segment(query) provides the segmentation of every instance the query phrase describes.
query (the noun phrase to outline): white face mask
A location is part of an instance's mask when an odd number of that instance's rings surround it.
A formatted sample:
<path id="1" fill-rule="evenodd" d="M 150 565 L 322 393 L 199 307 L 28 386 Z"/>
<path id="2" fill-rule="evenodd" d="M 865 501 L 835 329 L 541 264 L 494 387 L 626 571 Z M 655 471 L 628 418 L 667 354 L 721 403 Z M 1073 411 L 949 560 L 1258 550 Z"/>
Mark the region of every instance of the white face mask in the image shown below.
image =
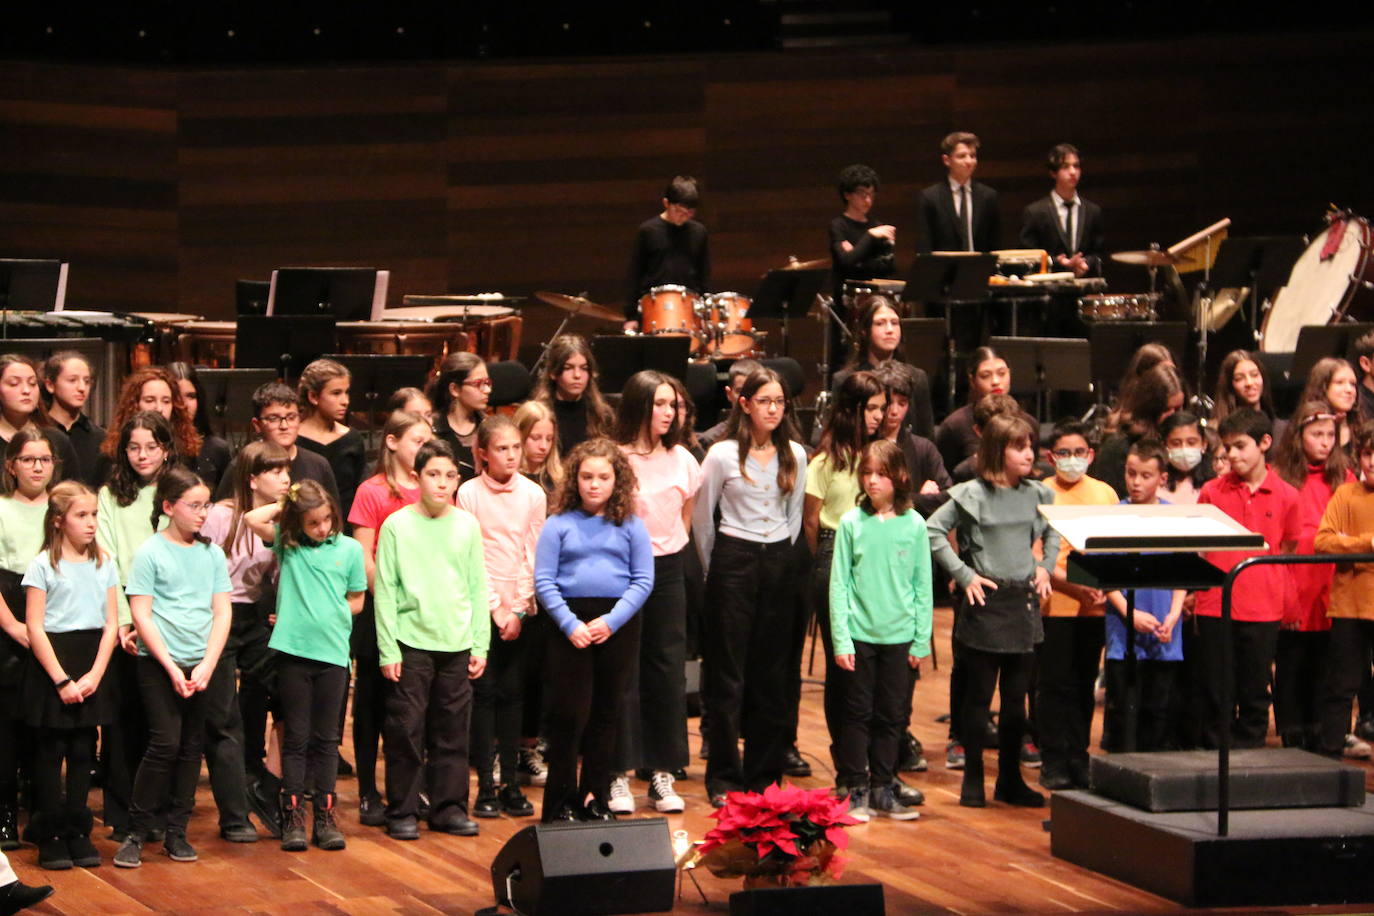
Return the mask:
<path id="1" fill-rule="evenodd" d="M 1200 463 L 1203 455 L 1201 448 L 1179 448 L 1168 450 L 1168 459 L 1173 466 L 1182 471 L 1190 471 Z"/>
<path id="2" fill-rule="evenodd" d="M 1070 482 L 1075 482 L 1084 476 L 1089 466 L 1087 458 L 1069 456 L 1055 459 L 1056 470 L 1059 476 Z"/>

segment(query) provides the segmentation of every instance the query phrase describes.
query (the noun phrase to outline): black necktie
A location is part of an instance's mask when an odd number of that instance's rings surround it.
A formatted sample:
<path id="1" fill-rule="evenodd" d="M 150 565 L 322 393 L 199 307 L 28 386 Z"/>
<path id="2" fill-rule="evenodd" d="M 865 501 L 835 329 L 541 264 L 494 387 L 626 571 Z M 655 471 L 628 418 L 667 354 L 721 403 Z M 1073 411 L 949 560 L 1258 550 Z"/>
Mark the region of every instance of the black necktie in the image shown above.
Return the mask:
<path id="1" fill-rule="evenodd" d="M 1065 234 L 1067 242 L 1069 255 L 1073 255 L 1077 250 L 1075 243 L 1075 233 L 1073 219 L 1073 214 L 1074 200 L 1069 200 L 1064 202 L 1065 210 Z"/>
<path id="2" fill-rule="evenodd" d="M 974 251 L 972 236 L 971 213 L 969 207 L 968 186 L 963 184 L 960 188 L 960 222 L 962 232 L 965 238 L 966 250 Z"/>

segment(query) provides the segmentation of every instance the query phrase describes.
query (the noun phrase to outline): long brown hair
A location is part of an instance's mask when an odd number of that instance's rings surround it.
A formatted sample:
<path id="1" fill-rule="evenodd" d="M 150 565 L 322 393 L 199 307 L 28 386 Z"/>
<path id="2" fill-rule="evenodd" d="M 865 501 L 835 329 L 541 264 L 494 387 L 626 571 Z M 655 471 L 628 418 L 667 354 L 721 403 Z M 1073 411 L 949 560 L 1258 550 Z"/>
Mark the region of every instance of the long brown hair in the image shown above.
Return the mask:
<path id="1" fill-rule="evenodd" d="M 879 310 L 886 307 L 894 312 L 900 322 L 903 316 L 903 306 L 894 299 L 882 294 L 875 294 L 870 297 L 856 318 L 853 329 L 854 348 L 850 358 L 849 367 L 861 366 L 864 362 L 875 363 L 872 352 L 871 328 Z M 901 358 L 901 341 L 899 337 L 898 346 L 888 358 Z"/>
<path id="2" fill-rule="evenodd" d="M 751 420 L 741 405 L 746 400 L 751 401 L 761 388 L 770 383 L 777 383 L 783 392 L 784 412 L 780 422 L 769 436 L 777 452 L 778 466 L 777 483 L 782 495 L 790 494 L 797 482 L 798 465 L 790 443 L 798 437 L 787 397 L 787 387 L 780 374 L 771 368 L 760 367 L 749 374 L 740 387 L 737 400 L 728 418 L 725 439 L 736 441 L 740 474 L 746 480 L 750 480 L 745 467 L 753 436 Z"/>
<path id="3" fill-rule="evenodd" d="M 1324 420 L 1332 420 L 1339 436 L 1339 422 L 1335 413 L 1323 397 L 1302 402 L 1284 432 L 1271 463 L 1281 478 L 1296 488 L 1301 489 L 1307 480 L 1309 463 L 1302 445 L 1302 432 L 1308 425 Z M 1345 481 L 1351 469 L 1350 457 L 1337 439 L 1323 466 L 1323 479 L 1332 490 Z"/>
<path id="4" fill-rule="evenodd" d="M 623 446 L 635 447 L 651 426 L 657 390 L 666 384 L 674 393 L 674 418 L 668 430 L 660 439 L 662 446 L 670 451 L 680 442 L 682 431 L 676 412 L 677 389 L 666 375 L 655 370 L 643 370 L 634 374 L 625 384 L 616 418 L 615 439 Z"/>
<path id="5" fill-rule="evenodd" d="M 1250 405 L 1241 403 L 1233 387 L 1233 376 L 1240 363 L 1248 361 L 1255 365 L 1260 375 L 1262 388 L 1258 408 L 1272 419 L 1275 417 L 1268 373 L 1258 355 L 1242 349 L 1230 351 L 1222 360 L 1218 373 L 1212 421 L 1215 425 L 1219 425 L 1229 413 L 1241 407 Z"/>
<path id="6" fill-rule="evenodd" d="M 234 465 L 232 511 L 231 518 L 222 547 L 227 555 L 232 553 L 241 538 L 247 545 L 252 543 L 248 526 L 242 524 L 243 514 L 253 508 L 253 492 L 250 484 L 254 477 L 267 471 L 290 467 L 290 457 L 288 452 L 277 444 L 263 440 L 247 443 L 240 452 Z"/>
<path id="7" fill-rule="evenodd" d="M 871 371 L 859 371 L 847 377 L 836 392 L 835 406 L 820 440 L 819 450 L 827 455 L 834 470 L 843 473 L 855 465 L 864 445 L 872 438 L 866 432 L 863 416 L 868 400 L 877 394 L 886 397 L 887 390 Z"/>
<path id="8" fill-rule="evenodd" d="M 1328 403 L 1327 391 L 1337 371 L 1343 368 L 1350 369 L 1355 375 L 1357 387 L 1359 383 L 1359 374 L 1347 360 L 1337 357 L 1326 357 L 1317 361 L 1309 372 L 1299 403 L 1306 403 L 1310 401 L 1324 401 Z M 1362 426 L 1357 398 L 1356 406 L 1345 415 L 1344 420 L 1350 433 L 1350 440 L 1353 441 L 1355 432 Z M 1340 424 L 1337 423 L 1338 447 L 1340 444 Z"/>
<path id="9" fill-rule="evenodd" d="M 587 432 L 588 438 L 611 434 L 614 417 L 599 388 L 599 373 L 590 345 L 584 337 L 574 334 L 565 334 L 557 337 L 550 343 L 544 368 L 535 382 L 531 398 L 552 408 L 557 389 L 556 379 L 562 372 L 567 361 L 576 354 L 586 359 L 589 379 L 581 399 L 586 402 Z"/>
<path id="10" fill-rule="evenodd" d="M 893 486 L 893 498 L 892 511 L 900 516 L 913 507 L 910 475 L 904 454 L 897 444 L 884 438 L 878 438 L 866 444 L 860 456 L 857 468 L 862 476 L 866 468 L 873 467 L 890 480 Z M 865 513 L 872 515 L 877 511 L 866 492 L 860 495 L 859 505 Z"/>
<path id="11" fill-rule="evenodd" d="M 44 520 L 44 548 L 47 553 L 50 565 L 55 574 L 60 575 L 60 563 L 62 556 L 62 522 L 76 500 L 87 496 L 94 502 L 97 495 L 79 481 L 69 480 L 55 485 L 50 492 Z M 82 552 L 99 567 L 105 559 L 105 553 L 99 546 L 96 540 L 92 539 Z"/>
<path id="12" fill-rule="evenodd" d="M 199 455 L 202 445 L 202 439 L 187 411 L 177 379 L 167 370 L 157 366 L 139 369 L 127 377 L 121 389 L 105 439 L 101 446 L 101 453 L 112 460 L 118 460 L 120 434 L 125 422 L 140 410 L 138 405 L 144 385 L 151 381 L 162 381 L 169 387 L 172 399 L 172 416 L 169 423 L 176 445 L 177 456 L 184 459 L 193 459 Z"/>
<path id="13" fill-rule="evenodd" d="M 556 495 L 554 512 L 559 514 L 582 509 L 582 503 L 578 482 L 579 471 L 582 463 L 589 458 L 602 458 L 610 463 L 615 479 L 614 487 L 605 509 L 605 517 L 616 525 L 620 525 L 634 513 L 634 495 L 637 485 L 637 478 L 627 458 L 616 443 L 604 436 L 586 440 L 574 447 L 567 459 L 563 481 Z"/>

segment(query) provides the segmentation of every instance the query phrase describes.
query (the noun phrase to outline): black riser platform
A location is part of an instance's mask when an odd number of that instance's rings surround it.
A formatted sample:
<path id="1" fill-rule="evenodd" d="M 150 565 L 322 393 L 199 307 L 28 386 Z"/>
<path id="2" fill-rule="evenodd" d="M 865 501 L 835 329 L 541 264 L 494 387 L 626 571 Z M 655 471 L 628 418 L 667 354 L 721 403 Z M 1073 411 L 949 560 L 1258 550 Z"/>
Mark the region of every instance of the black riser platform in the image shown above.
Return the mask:
<path id="1" fill-rule="evenodd" d="M 1332 759 L 1297 749 L 1264 748 L 1233 751 L 1230 762 L 1230 809 L 1358 807 L 1365 803 L 1365 770 Z M 1213 751 L 1184 751 L 1178 752 L 1126 753 L 1095 756 L 1091 759 L 1091 780 L 1094 793 L 1146 810 L 1158 812 L 1213 810 L 1217 807 L 1217 753 Z"/>
<path id="2" fill-rule="evenodd" d="M 1374 901 L 1374 802 L 1360 807 L 1232 811 L 1229 837 L 1217 837 L 1215 812 L 1145 812 L 1086 792 L 1070 791 L 1053 793 L 1051 852 L 1057 857 L 1190 906 L 1236 906 L 1356 903 Z"/>

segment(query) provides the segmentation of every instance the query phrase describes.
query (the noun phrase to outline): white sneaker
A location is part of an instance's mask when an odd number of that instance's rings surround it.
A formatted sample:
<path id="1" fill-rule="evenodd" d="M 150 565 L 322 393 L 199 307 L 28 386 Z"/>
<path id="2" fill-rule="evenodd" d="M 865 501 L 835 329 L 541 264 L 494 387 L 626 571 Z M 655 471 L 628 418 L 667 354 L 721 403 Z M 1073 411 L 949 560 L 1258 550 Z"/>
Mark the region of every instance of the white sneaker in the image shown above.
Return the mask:
<path id="1" fill-rule="evenodd" d="M 537 747 L 520 748 L 517 766 L 518 776 L 520 783 L 538 787 L 546 785 L 548 768 L 541 753 Z"/>
<path id="2" fill-rule="evenodd" d="M 1353 734 L 1348 734 L 1346 737 L 1343 753 L 1345 757 L 1359 759 L 1370 759 L 1372 750 L 1371 745 Z"/>
<path id="3" fill-rule="evenodd" d="M 622 775 L 613 779 L 610 786 L 607 806 L 608 810 L 614 814 L 633 814 L 635 807 L 635 799 L 630 790 L 628 779 Z"/>
<path id="4" fill-rule="evenodd" d="M 682 813 L 685 807 L 683 800 L 676 792 L 674 786 L 674 778 L 671 774 L 664 771 L 654 771 L 650 780 L 649 797 L 659 813 Z"/>

